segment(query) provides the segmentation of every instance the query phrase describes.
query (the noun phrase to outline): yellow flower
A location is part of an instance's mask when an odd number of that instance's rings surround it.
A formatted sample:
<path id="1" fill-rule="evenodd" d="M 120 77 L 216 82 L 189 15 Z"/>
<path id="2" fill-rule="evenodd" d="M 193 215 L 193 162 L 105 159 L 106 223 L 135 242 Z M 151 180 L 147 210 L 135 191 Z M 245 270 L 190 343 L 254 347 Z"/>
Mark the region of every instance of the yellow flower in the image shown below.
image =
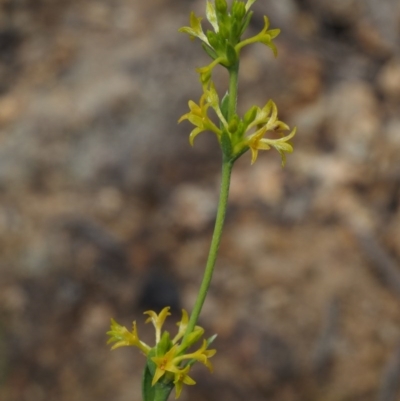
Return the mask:
<path id="1" fill-rule="evenodd" d="M 207 350 L 208 345 L 206 340 L 203 340 L 203 344 L 200 349 L 195 352 L 187 354 L 179 355 L 178 343 L 176 344 L 167 352 L 163 356 L 151 358 L 157 367 L 153 378 L 152 385 L 158 382 L 158 381 L 166 372 L 179 373 L 181 369 L 179 365 L 183 361 L 188 359 L 189 360 L 199 361 L 209 368 L 210 372 L 213 370 L 212 365 L 208 358 L 212 357 L 216 352 L 216 350 Z"/>
<path id="2" fill-rule="evenodd" d="M 155 313 L 156 312 L 150 310 L 143 313 L 149 315 L 149 317 L 145 322 L 145 323 L 152 322 L 153 326 L 155 327 L 156 335 L 156 344 L 160 341 L 161 337 L 161 330 L 167 316 L 171 315 L 169 312 L 170 307 L 166 307 L 162 309 L 162 310 L 159 314 Z"/>
<path id="3" fill-rule="evenodd" d="M 203 90 L 205 91 L 211 83 L 212 73 L 213 68 L 220 63 L 226 62 L 226 60 L 224 57 L 220 56 L 221 57 L 218 57 L 208 65 L 203 67 L 198 68 L 197 67 L 196 72 L 198 72 L 200 76 L 200 81 L 202 84 Z"/>
<path id="4" fill-rule="evenodd" d="M 200 349 L 199 349 L 195 352 L 189 354 L 185 354 L 181 356 L 175 358 L 176 363 L 185 359 L 189 359 L 196 360 L 202 363 L 211 371 L 212 373 L 213 369 L 211 362 L 207 359 L 215 355 L 216 351 L 215 349 L 209 350 L 207 350 L 208 345 L 206 340 L 203 340 L 203 343 Z"/>
<path id="5" fill-rule="evenodd" d="M 107 332 L 110 337 L 107 344 L 115 342 L 111 349 L 113 350 L 125 346 L 137 346 L 143 353 L 147 355 L 150 350 L 149 346 L 143 342 L 139 340 L 135 320 L 133 323 L 133 328 L 131 333 L 125 327 L 120 325 L 113 319 L 111 319 L 111 330 Z"/>
<path id="6" fill-rule="evenodd" d="M 108 343 L 116 342 L 111 348 L 114 349 L 124 346 L 137 346 L 155 365 L 154 373 L 151 384 L 153 387 L 163 377 L 164 383 L 169 383 L 173 382 L 176 390 L 176 399 L 180 396 L 182 390 L 183 384 L 192 385 L 196 383 L 188 374 L 192 365 L 197 361 L 202 363 L 212 371 L 212 366 L 209 360 L 217 351 L 206 349 L 216 337 L 216 334 L 207 340 L 203 340 L 202 346 L 197 351 L 185 354 L 185 350 L 201 339 L 204 333 L 204 329 L 199 326 L 195 326 L 193 330 L 187 337 L 184 343 L 179 342 L 184 337 L 187 330 L 189 319 L 188 313 L 183 309 L 181 320 L 177 323 L 178 327 L 178 332 L 171 342 L 168 331 L 161 332 L 166 319 L 170 314 L 170 307 L 164 307 L 159 314 L 150 310 L 143 313 L 148 316 L 146 323 L 151 322 L 155 328 L 156 336 L 156 346 L 151 348 L 146 344 L 139 340 L 135 321 L 131 332 L 111 319 L 111 330 L 107 333 L 110 337 Z"/>
<path id="7" fill-rule="evenodd" d="M 268 30 L 270 24 L 269 20 L 267 16 L 264 16 L 264 26 L 263 30 L 259 33 L 260 38 L 260 42 L 270 47 L 273 52 L 275 57 L 277 56 L 277 49 L 275 45 L 272 41 L 272 39 L 273 39 L 279 35 L 280 31 L 280 29 L 276 29 Z"/>
<path id="8" fill-rule="evenodd" d="M 175 373 L 174 378 L 174 382 L 176 395 L 175 398 L 178 399 L 180 395 L 182 390 L 183 384 L 191 385 L 195 385 L 196 383 L 192 378 L 188 376 L 188 373 L 190 369 L 190 366 L 186 366 L 185 368 Z"/>
<path id="9" fill-rule="evenodd" d="M 206 36 L 203 31 L 201 24 L 201 22 L 202 18 L 195 15 L 194 12 L 191 12 L 190 19 L 190 27 L 183 27 L 179 29 L 179 32 L 183 32 L 189 34 L 192 40 L 196 37 L 198 38 L 209 46 L 211 46 L 210 45 Z"/>
<path id="10" fill-rule="evenodd" d="M 176 365 L 174 358 L 177 351 L 178 345 L 176 344 L 167 352 L 163 356 L 150 358 L 155 363 L 157 367 L 152 381 L 152 385 L 158 382 L 158 381 L 167 371 L 174 373 L 180 370 Z"/>
<path id="11" fill-rule="evenodd" d="M 190 121 L 196 128 L 192 130 L 189 136 L 189 142 L 193 147 L 193 142 L 196 136 L 200 133 L 204 131 L 209 130 L 215 133 L 219 138 L 221 134 L 221 131 L 210 119 L 207 114 L 208 109 L 211 105 L 209 101 L 207 101 L 207 95 L 205 92 L 201 97 L 198 105 L 190 99 L 189 106 L 190 112 L 183 115 L 178 121 L 178 123 L 186 119 Z"/>
<path id="12" fill-rule="evenodd" d="M 248 137 L 247 143 L 252 153 L 252 158 L 251 162 L 252 164 L 256 161 L 258 154 L 258 150 L 268 150 L 273 147 L 280 153 L 282 161 L 282 167 L 285 166 L 286 160 L 286 153 L 293 153 L 293 147 L 288 141 L 294 136 L 296 132 L 296 128 L 294 128 L 290 134 L 281 138 L 277 139 L 268 139 L 263 137 L 267 130 L 266 126 L 264 126 L 254 134 Z"/>
<path id="13" fill-rule="evenodd" d="M 244 40 L 240 42 L 234 47 L 238 54 L 243 47 L 248 45 L 254 43 L 260 42 L 271 48 L 273 52 L 275 57 L 277 56 L 277 49 L 275 45 L 272 40 L 278 36 L 280 32 L 280 29 L 276 29 L 268 30 L 270 23 L 268 17 L 264 15 L 264 26 L 261 32 L 254 36 Z"/>
<path id="14" fill-rule="evenodd" d="M 220 107 L 220 102 L 219 97 L 214 84 L 212 81 L 209 86 L 209 88 L 205 88 L 204 93 L 205 94 L 207 103 L 213 108 L 219 119 L 227 131 L 228 131 L 228 123 L 223 115 L 221 110 Z"/>
<path id="15" fill-rule="evenodd" d="M 259 150 L 269 150 L 272 146 L 280 153 L 282 160 L 282 166 L 284 166 L 286 162 L 286 153 L 290 153 L 293 152 L 293 146 L 288 142 L 296 134 L 296 128 L 292 130 L 289 134 L 285 136 L 281 133 L 282 137 L 277 139 L 272 139 L 264 138 L 264 135 L 269 132 L 279 132 L 289 130 L 289 126 L 278 119 L 278 110 L 276 104 L 270 99 L 263 108 L 253 106 L 244 118 L 244 122 L 247 126 L 244 133 L 247 133 L 256 127 L 256 131 L 252 134 L 245 137 L 235 144 L 234 151 L 236 153 L 242 152 L 246 147 L 250 148 L 252 154 L 251 163 L 253 164 L 257 158 Z"/>
<path id="16" fill-rule="evenodd" d="M 287 130 L 289 129 L 288 125 L 281 121 L 277 119 L 278 115 L 278 110 L 276 104 L 270 99 L 263 108 L 256 107 L 257 112 L 254 119 L 248 126 L 246 130 L 247 131 L 256 126 L 265 125 L 266 127 L 266 131 L 277 130 Z"/>

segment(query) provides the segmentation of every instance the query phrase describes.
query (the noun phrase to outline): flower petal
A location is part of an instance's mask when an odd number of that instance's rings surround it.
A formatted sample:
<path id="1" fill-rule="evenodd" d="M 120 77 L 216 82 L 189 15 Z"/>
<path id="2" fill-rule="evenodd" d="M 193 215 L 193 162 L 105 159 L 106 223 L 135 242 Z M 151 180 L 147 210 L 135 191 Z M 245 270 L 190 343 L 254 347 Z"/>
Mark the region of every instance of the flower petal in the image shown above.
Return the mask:
<path id="1" fill-rule="evenodd" d="M 246 11 L 247 13 L 252 5 L 256 0 L 248 0 L 245 6 Z"/>
<path id="2" fill-rule="evenodd" d="M 209 1 L 207 1 L 206 9 L 206 13 L 207 19 L 213 27 L 215 32 L 217 33 L 219 32 L 219 28 L 216 13 L 215 8 L 213 4 Z"/>
<path id="3" fill-rule="evenodd" d="M 164 323 L 167 316 L 172 315 L 169 311 L 170 307 L 166 307 L 158 314 L 151 310 L 147 311 L 143 313 L 149 315 L 149 317 L 145 322 L 145 323 L 152 322 L 152 323 L 156 330 L 156 342 L 157 344 L 160 340 L 161 336 L 161 329 Z"/>
<path id="4" fill-rule="evenodd" d="M 187 326 L 189 319 L 189 318 L 188 314 L 186 310 L 182 309 L 182 317 L 181 321 L 177 323 L 179 327 L 177 335 L 176 335 L 172 341 L 174 345 L 175 344 L 184 336 Z M 194 138 L 198 133 L 193 136 L 191 139 L 193 131 L 197 130 L 196 129 L 192 131 L 192 132 L 189 139 L 192 146 L 193 144 L 193 140 Z"/>
<path id="5" fill-rule="evenodd" d="M 190 20 L 190 27 L 186 27 L 186 26 L 179 29 L 178 31 L 181 32 L 189 34 L 191 38 L 197 37 L 198 38 L 204 42 L 209 46 L 211 47 L 206 36 L 203 31 L 201 24 L 202 17 L 196 17 L 195 13 L 191 11 Z"/>

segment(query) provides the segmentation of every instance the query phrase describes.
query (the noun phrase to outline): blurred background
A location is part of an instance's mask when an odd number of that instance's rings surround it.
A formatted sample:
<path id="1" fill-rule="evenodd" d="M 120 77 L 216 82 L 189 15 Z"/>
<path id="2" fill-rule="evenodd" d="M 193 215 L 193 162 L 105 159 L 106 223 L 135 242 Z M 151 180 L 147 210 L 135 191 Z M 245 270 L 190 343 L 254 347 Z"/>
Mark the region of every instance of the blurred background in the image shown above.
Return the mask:
<path id="1" fill-rule="evenodd" d="M 143 311 L 171 305 L 174 312 L 168 324 L 173 331 L 182 307 L 191 310 L 200 282 L 213 227 L 220 175 L 220 153 L 213 134 L 201 134 L 192 149 L 188 143 L 189 123 L 176 124 L 179 117 L 188 111 L 188 99 L 198 100 L 202 92 L 194 69 L 210 62 L 198 43 L 176 31 L 188 23 L 190 10 L 204 16 L 205 0 L 0 0 L 0 399 L 6 401 L 139 401 L 141 370 L 145 359 L 133 347 L 110 352 L 105 340 L 111 316 L 125 326 L 137 319 L 140 335 L 152 345 L 154 332 L 144 321 Z M 184 389 L 180 400 L 323 401 L 400 401 L 400 2 L 396 0 L 257 0 L 249 35 L 262 29 L 264 13 L 282 32 L 276 41 L 280 55 L 275 59 L 269 49 L 258 44 L 244 50 L 240 74 L 239 109 L 243 112 L 254 104 L 262 106 L 272 97 L 277 103 L 282 120 L 299 129 L 294 141 L 295 151 L 282 170 L 278 152 L 263 152 L 252 167 L 247 153 L 234 168 L 228 215 L 213 282 L 200 322 L 208 334 L 218 333 L 213 375 L 199 365 L 192 374 L 199 385 Z M 219 90 L 224 91 L 227 76 L 220 69 L 215 76 Z"/>

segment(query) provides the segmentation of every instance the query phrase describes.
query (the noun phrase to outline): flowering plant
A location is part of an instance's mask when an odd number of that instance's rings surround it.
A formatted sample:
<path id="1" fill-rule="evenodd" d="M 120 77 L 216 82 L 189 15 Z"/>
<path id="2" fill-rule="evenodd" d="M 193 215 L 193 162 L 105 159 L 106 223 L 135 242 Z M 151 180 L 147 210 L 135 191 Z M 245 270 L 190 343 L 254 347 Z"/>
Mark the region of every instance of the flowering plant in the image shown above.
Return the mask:
<path id="1" fill-rule="evenodd" d="M 272 100 L 268 100 L 264 107 L 252 106 L 241 118 L 237 113 L 238 79 L 241 50 L 246 46 L 258 42 L 267 46 L 277 55 L 277 49 L 273 41 L 280 32 L 280 29 L 269 29 L 269 20 L 264 16 L 264 27 L 257 35 L 242 40 L 242 36 L 249 24 L 253 13 L 250 9 L 255 0 L 240 1 L 233 0 L 229 9 L 226 0 L 215 0 L 214 4 L 207 0 L 206 5 L 206 17 L 212 28 L 204 32 L 200 18 L 192 12 L 190 16 L 190 26 L 182 27 L 180 31 L 200 40 L 203 48 L 212 60 L 208 65 L 197 69 L 203 92 L 198 103 L 189 100 L 189 112 L 183 115 L 178 122 L 188 120 L 194 127 L 189 136 L 189 141 L 192 146 L 196 136 L 205 130 L 215 133 L 222 152 L 222 174 L 220 195 L 215 225 L 204 275 L 195 304 L 189 317 L 186 311 L 182 309 L 182 318 L 178 324 L 178 332 L 172 340 L 169 331 L 161 331 L 170 308 L 166 307 L 158 314 L 153 311 L 143 312 L 149 316 L 146 322 L 151 322 L 154 326 L 156 334 L 155 346 L 151 347 L 140 340 L 135 321 L 131 331 L 112 320 L 108 343 L 114 343 L 112 349 L 127 346 L 137 346 L 147 358 L 142 381 L 142 389 L 143 401 L 166 401 L 175 386 L 176 399 L 180 396 L 184 384 L 194 386 L 195 382 L 189 375 L 192 365 L 197 362 L 203 363 L 212 372 L 210 359 L 217 351 L 208 348 L 217 335 L 204 339 L 204 329 L 196 325 L 209 288 L 215 264 L 226 211 L 232 169 L 235 161 L 250 149 L 252 165 L 256 160 L 260 150 L 276 149 L 281 156 L 282 166 L 286 164 L 286 154 L 294 151 L 290 141 L 296 133 L 296 128 L 290 131 L 288 125 L 278 119 L 278 108 Z M 218 65 L 226 68 L 229 74 L 229 87 L 227 93 L 220 99 L 212 78 L 212 71 Z M 202 345 L 195 351 L 187 350 L 200 341 Z M 277 133 L 281 138 L 270 138 L 266 135 L 272 132 Z M 216 122 L 209 116 L 209 109 L 214 111 Z"/>

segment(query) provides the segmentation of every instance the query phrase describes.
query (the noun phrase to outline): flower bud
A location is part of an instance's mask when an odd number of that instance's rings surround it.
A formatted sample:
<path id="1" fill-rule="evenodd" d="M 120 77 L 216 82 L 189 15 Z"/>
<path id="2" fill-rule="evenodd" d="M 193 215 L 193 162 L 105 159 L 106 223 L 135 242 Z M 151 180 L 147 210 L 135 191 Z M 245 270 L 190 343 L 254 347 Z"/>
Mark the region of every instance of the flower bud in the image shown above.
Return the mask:
<path id="1" fill-rule="evenodd" d="M 246 125 L 247 126 L 253 122 L 256 116 L 258 107 L 256 106 L 252 106 L 246 113 L 243 120 Z"/>
<path id="2" fill-rule="evenodd" d="M 215 0 L 215 7 L 217 11 L 218 12 L 222 14 L 226 14 L 227 12 L 227 4 L 226 0 Z"/>

